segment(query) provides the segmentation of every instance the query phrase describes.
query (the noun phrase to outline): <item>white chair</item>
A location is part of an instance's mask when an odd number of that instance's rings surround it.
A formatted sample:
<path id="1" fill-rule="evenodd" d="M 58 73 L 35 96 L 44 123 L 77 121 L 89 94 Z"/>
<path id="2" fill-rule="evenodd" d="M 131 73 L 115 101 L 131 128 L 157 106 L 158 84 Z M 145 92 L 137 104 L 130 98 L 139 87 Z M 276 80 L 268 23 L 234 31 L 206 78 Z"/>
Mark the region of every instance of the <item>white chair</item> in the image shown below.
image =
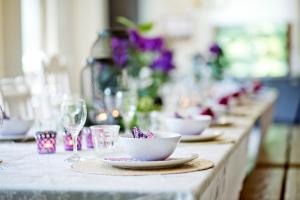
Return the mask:
<path id="1" fill-rule="evenodd" d="M 59 101 L 60 101 L 62 96 L 66 94 L 70 94 L 70 83 L 67 65 L 66 64 L 61 57 L 60 57 L 56 55 L 50 58 L 49 62 L 45 62 L 44 65 L 45 84 L 51 100 L 51 104 L 56 104 L 58 100 Z"/>
<path id="2" fill-rule="evenodd" d="M 62 57 L 55 55 L 50 58 L 48 62 L 43 62 L 44 80 L 45 93 L 44 95 L 48 98 L 42 98 L 43 103 L 42 106 L 44 111 L 48 110 L 43 117 L 45 117 L 44 121 L 52 121 L 50 125 L 56 129 L 59 127 L 59 119 L 60 105 L 65 95 L 70 95 L 71 93 L 69 75 L 68 69 L 66 63 Z"/>
<path id="3" fill-rule="evenodd" d="M 10 116 L 13 117 L 17 117 L 21 118 L 26 119 L 30 118 L 31 120 L 33 117 L 33 111 L 31 101 L 31 95 L 30 90 L 24 78 L 25 77 L 18 77 L 14 78 L 7 78 L 0 80 L 0 88 L 2 104 L 6 113 Z"/>

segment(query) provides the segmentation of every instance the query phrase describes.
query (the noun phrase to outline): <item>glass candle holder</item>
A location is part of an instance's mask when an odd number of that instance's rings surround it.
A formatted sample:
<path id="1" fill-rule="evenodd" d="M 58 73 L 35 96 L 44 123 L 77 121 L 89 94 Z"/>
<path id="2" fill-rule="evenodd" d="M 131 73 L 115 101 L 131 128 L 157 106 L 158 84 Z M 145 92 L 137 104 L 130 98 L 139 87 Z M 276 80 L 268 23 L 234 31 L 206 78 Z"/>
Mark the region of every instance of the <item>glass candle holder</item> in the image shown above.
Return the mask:
<path id="1" fill-rule="evenodd" d="M 84 134 L 86 138 L 86 142 L 87 148 L 91 148 L 90 149 L 94 148 L 94 146 L 92 134 L 91 129 L 87 127 L 84 127 L 83 130 L 83 134 Z"/>
<path id="2" fill-rule="evenodd" d="M 72 136 L 71 134 L 66 132 L 63 138 L 64 142 L 64 149 L 67 151 L 73 151 L 73 143 Z M 78 136 L 77 139 L 77 150 L 81 150 L 82 148 L 82 131 L 81 131 Z"/>
<path id="3" fill-rule="evenodd" d="M 40 131 L 36 133 L 36 135 L 37 149 L 38 153 L 43 154 L 48 154 L 55 153 L 56 151 L 56 137 L 57 133 L 53 131 Z"/>

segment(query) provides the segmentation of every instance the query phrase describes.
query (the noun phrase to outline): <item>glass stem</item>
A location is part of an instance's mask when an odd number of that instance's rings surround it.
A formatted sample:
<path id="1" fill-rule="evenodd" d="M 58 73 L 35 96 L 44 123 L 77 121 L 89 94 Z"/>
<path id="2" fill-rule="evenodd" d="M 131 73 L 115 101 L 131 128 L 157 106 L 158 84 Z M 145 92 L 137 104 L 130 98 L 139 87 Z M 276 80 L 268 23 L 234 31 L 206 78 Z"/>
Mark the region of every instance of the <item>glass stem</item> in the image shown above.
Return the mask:
<path id="1" fill-rule="evenodd" d="M 77 134 L 74 134 L 74 138 L 72 135 L 73 145 L 73 154 L 76 155 L 78 154 L 77 145 Z"/>

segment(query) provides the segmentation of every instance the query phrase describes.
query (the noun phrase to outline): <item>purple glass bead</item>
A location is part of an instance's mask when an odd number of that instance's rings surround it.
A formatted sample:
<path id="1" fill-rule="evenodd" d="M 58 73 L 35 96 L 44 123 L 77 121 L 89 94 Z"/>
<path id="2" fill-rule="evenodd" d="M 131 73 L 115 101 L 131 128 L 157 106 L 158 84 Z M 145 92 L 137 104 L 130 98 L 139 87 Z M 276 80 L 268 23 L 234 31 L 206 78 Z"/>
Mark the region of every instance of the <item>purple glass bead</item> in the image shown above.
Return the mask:
<path id="1" fill-rule="evenodd" d="M 48 154 L 55 153 L 56 151 L 56 135 L 57 133 L 53 131 L 40 131 L 36 133 L 36 135 L 37 149 L 38 153 L 43 154 Z"/>

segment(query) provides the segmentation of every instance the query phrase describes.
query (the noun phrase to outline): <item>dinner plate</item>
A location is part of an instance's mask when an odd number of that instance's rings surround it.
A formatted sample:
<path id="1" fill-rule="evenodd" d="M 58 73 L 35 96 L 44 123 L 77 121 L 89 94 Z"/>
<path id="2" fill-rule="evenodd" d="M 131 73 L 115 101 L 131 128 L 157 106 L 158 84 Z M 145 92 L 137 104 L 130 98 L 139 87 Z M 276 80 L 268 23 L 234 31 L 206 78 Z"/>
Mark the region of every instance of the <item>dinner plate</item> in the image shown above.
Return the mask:
<path id="1" fill-rule="evenodd" d="M 178 166 L 189 162 L 197 158 L 198 158 L 198 154 L 187 154 L 183 155 L 175 155 L 170 157 L 165 160 L 159 161 L 142 161 L 136 160 L 132 158 L 128 155 L 121 155 L 107 156 L 101 159 L 101 161 L 114 167 L 128 169 L 159 169 L 170 168 Z"/>
<path id="2" fill-rule="evenodd" d="M 179 141 L 184 142 L 188 142 L 203 141 L 207 141 L 215 139 L 220 136 L 224 134 L 223 133 L 222 131 L 209 130 L 205 130 L 202 134 L 198 135 L 182 135 L 181 140 Z"/>
<path id="3" fill-rule="evenodd" d="M 223 127 L 232 126 L 233 124 L 234 123 L 226 118 L 222 117 L 220 119 L 216 119 L 218 120 L 212 122 L 211 126 L 214 127 Z"/>
<path id="4" fill-rule="evenodd" d="M 0 133 L 0 141 L 14 140 L 16 141 L 25 140 L 23 141 L 28 140 L 33 140 L 34 138 L 33 136 L 25 135 L 1 135 Z"/>

